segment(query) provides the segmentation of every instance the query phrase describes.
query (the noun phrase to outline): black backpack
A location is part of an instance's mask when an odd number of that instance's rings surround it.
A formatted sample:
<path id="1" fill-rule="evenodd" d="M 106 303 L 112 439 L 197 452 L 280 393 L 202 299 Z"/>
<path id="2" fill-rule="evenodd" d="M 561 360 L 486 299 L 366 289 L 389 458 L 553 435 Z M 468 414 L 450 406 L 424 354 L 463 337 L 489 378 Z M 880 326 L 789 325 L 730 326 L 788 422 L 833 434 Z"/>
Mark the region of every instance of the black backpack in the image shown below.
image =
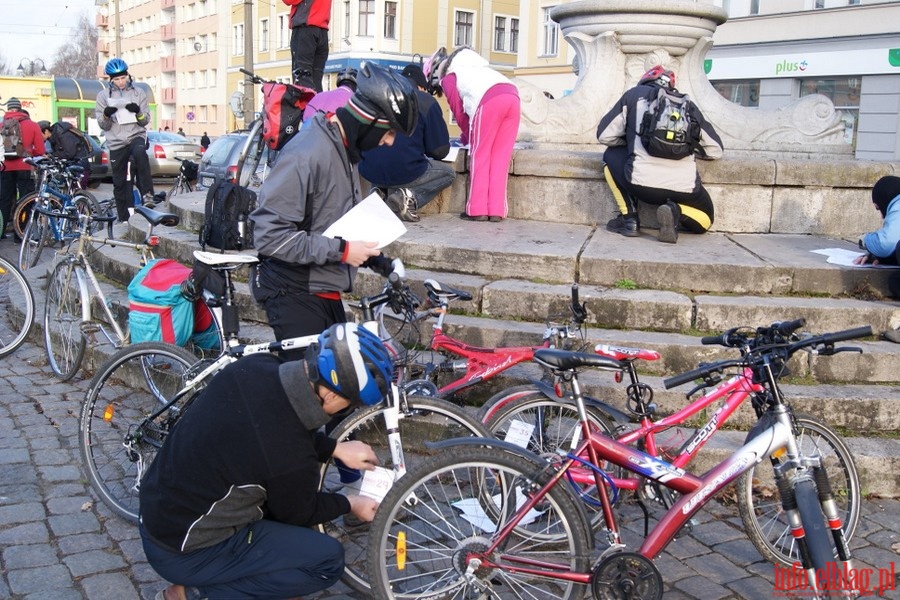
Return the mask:
<path id="1" fill-rule="evenodd" d="M 256 193 L 246 188 L 229 182 L 221 181 L 214 184 L 208 191 L 206 199 L 204 222 L 199 235 L 199 242 L 204 251 L 208 245 L 223 252 L 227 250 L 241 250 L 253 247 L 252 232 L 252 224 L 249 219 L 249 215 L 256 206 Z"/>
<path id="2" fill-rule="evenodd" d="M 77 160 L 90 156 L 93 152 L 93 147 L 85 134 L 67 122 L 57 122 L 50 128 L 51 134 L 50 142 L 53 149 L 53 154 L 58 157 L 69 160 Z"/>
<path id="3" fill-rule="evenodd" d="M 647 152 L 652 156 L 666 159 L 679 160 L 691 155 L 699 145 L 700 125 L 694 120 L 692 103 L 687 94 L 682 94 L 672 89 L 660 87 L 655 99 L 651 100 L 641 122 L 639 134 L 642 143 Z"/>

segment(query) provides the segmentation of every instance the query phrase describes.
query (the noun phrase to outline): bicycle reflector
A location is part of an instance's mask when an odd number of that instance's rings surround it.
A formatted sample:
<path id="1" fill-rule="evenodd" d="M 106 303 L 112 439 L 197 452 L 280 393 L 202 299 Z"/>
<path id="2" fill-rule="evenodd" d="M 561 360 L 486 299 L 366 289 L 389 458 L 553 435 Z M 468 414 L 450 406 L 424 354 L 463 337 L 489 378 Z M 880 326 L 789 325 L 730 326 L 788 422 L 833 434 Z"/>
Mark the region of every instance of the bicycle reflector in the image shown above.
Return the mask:
<path id="1" fill-rule="evenodd" d="M 112 404 L 106 406 L 103 415 L 103 419 L 105 422 L 109 422 L 113 419 L 114 409 Z"/>
<path id="2" fill-rule="evenodd" d="M 407 547 L 406 542 L 406 536 L 404 531 L 400 531 L 397 535 L 396 549 L 397 567 L 398 570 L 405 570 L 406 554 Z"/>
<path id="3" fill-rule="evenodd" d="M 150 246 L 154 247 L 159 246 L 160 240 L 159 236 L 155 235 L 152 235 L 148 237 L 147 244 Z"/>

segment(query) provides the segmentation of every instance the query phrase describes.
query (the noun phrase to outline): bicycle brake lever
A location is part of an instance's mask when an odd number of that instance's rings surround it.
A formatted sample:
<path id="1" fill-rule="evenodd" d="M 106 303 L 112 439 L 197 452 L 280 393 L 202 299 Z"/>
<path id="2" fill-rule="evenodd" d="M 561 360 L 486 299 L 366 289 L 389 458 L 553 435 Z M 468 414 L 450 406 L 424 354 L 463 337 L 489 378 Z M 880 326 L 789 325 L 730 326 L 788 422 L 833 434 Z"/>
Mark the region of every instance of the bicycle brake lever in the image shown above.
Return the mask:
<path id="1" fill-rule="evenodd" d="M 821 356 L 831 356 L 841 352 L 850 352 L 863 353 L 863 349 L 858 347 L 844 347 L 836 348 L 832 346 L 826 346 L 816 352 Z"/>

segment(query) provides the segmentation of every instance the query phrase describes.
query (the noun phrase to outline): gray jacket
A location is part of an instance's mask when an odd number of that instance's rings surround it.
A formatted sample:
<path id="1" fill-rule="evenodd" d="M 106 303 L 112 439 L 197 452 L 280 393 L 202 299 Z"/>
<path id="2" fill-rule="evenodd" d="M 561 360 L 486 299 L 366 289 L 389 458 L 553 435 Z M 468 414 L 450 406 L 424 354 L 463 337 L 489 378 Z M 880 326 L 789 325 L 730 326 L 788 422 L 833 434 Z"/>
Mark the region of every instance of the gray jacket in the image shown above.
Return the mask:
<path id="1" fill-rule="evenodd" d="M 145 92 L 130 82 L 125 89 L 121 90 L 111 83 L 105 86 L 97 95 L 95 110 L 95 116 L 101 129 L 105 131 L 105 138 L 110 150 L 125 147 L 136 137 L 140 137 L 146 140 L 146 128 L 150 121 L 149 105 Z M 132 102 L 136 103 L 140 108 L 136 123 L 120 124 L 117 118 L 119 111 L 126 111 L 123 105 Z M 119 109 L 110 117 L 104 116 L 104 109 L 114 103 Z"/>
<path id="2" fill-rule="evenodd" d="M 321 114 L 317 114 L 284 146 L 260 190 L 257 209 L 250 215 L 254 225 L 254 243 L 261 260 L 252 283 L 256 300 L 262 302 L 272 296 L 287 293 L 350 292 L 357 269 L 342 262 L 346 245 L 342 239 L 327 238 L 321 234 L 362 199 L 357 168 L 350 163 L 338 125 L 330 122 Z"/>

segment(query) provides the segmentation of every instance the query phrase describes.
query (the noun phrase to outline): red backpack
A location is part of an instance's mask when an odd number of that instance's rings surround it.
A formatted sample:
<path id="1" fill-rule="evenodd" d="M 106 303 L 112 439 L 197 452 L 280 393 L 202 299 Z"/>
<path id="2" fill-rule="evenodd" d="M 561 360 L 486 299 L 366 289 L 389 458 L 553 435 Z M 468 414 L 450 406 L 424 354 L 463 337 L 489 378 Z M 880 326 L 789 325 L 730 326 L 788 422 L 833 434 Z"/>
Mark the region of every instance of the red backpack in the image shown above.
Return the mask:
<path id="1" fill-rule="evenodd" d="M 263 83 L 262 89 L 264 100 L 263 111 L 264 115 L 263 128 L 263 138 L 271 151 L 279 151 L 299 129 L 302 123 L 302 116 L 308 102 L 316 94 L 314 90 L 297 85 L 271 82 Z"/>

